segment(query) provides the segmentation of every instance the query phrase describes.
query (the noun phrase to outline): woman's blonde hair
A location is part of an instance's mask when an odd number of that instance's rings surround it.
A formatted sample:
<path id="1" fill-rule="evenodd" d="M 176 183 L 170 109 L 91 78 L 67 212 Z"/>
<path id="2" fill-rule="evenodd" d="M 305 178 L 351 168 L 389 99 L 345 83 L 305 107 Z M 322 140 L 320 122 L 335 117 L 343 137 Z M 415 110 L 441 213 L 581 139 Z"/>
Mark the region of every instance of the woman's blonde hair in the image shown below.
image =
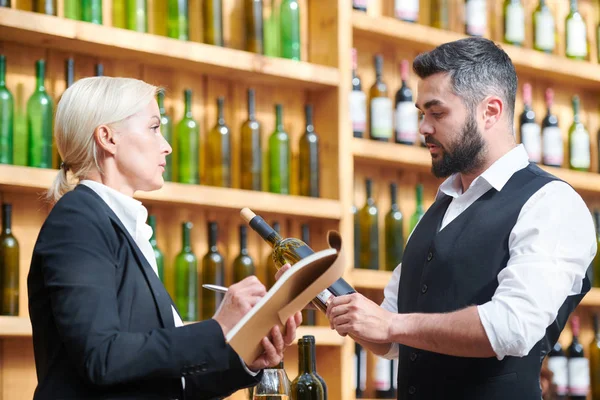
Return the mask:
<path id="1" fill-rule="evenodd" d="M 56 143 L 62 162 L 57 176 L 48 191 L 47 197 L 51 202 L 55 202 L 63 195 L 74 188 L 74 184 L 70 182 L 66 172 L 71 171 L 73 181 L 77 182 L 87 176 L 91 171 L 96 170 L 102 173 L 99 163 L 99 150 L 94 137 L 94 132 L 98 126 L 116 124 L 130 117 L 143 109 L 156 95 L 160 89 L 138 79 L 110 77 L 92 77 L 80 79 L 63 93 L 57 107 L 54 128 Z"/>

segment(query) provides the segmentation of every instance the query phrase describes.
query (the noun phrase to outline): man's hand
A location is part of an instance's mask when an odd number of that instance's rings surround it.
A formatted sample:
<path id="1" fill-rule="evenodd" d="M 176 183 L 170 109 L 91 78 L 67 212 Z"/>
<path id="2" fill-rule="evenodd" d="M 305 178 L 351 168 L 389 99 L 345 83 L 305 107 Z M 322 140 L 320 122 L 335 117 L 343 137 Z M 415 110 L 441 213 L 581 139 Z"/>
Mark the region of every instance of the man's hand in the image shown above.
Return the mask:
<path id="1" fill-rule="evenodd" d="M 351 335 L 354 339 L 376 343 L 390 343 L 392 334 L 390 328 L 395 315 L 384 309 L 359 293 L 352 293 L 354 294 L 335 297 L 330 302 L 326 314 L 330 322 L 331 328 L 336 330 L 341 336 Z"/>
<path id="2" fill-rule="evenodd" d="M 280 328 L 276 326 L 271 329 L 270 336 L 263 338 L 261 342 L 264 352 L 251 364 L 247 367 L 252 371 L 257 371 L 265 368 L 269 368 L 277 366 L 283 358 L 283 355 L 286 349 L 294 343 L 296 328 L 301 324 L 302 320 L 301 313 L 297 312 L 294 316 L 289 318 L 286 323 L 285 335 L 282 335 Z"/>
<path id="3" fill-rule="evenodd" d="M 251 276 L 229 287 L 219 308 L 213 318 L 218 322 L 222 329 L 225 336 L 241 319 L 266 293 L 265 288 L 256 276 Z"/>

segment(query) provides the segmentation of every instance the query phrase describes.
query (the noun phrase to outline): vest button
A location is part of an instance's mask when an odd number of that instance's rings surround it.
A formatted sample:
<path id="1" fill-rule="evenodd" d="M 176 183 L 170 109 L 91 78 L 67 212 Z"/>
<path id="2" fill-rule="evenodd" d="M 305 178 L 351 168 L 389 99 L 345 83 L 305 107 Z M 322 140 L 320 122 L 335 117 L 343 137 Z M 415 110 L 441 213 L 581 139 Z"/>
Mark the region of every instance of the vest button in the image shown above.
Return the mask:
<path id="1" fill-rule="evenodd" d="M 425 284 L 423 284 L 421 291 L 424 295 L 427 292 L 428 288 L 429 287 Z"/>
<path id="2" fill-rule="evenodd" d="M 414 386 L 410 386 L 408 389 L 408 393 L 411 395 L 414 395 L 416 392 L 416 388 Z"/>
<path id="3" fill-rule="evenodd" d="M 413 352 L 410 355 L 410 360 L 414 362 L 414 360 L 415 362 L 417 358 L 417 354 Z"/>
<path id="4" fill-rule="evenodd" d="M 427 261 L 431 261 L 433 257 L 433 253 L 430 251 L 427 256 Z"/>

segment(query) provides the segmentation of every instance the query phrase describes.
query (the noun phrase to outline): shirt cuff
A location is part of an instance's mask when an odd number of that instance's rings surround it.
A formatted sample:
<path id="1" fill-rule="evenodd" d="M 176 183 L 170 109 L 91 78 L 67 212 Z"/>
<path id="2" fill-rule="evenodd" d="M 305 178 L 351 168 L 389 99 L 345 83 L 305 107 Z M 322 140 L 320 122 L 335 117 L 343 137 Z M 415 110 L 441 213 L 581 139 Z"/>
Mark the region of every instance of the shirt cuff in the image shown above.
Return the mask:
<path id="1" fill-rule="evenodd" d="M 485 304 L 483 305 L 477 306 L 479 317 L 492 348 L 498 360 L 502 360 L 505 355 L 501 350 L 502 347 L 499 341 L 493 326 L 486 310 Z M 492 304 L 490 302 L 486 304 Z"/>
<path id="2" fill-rule="evenodd" d="M 397 358 L 398 358 L 399 354 L 399 344 L 397 343 L 391 343 L 390 348 L 387 353 L 381 356 L 382 358 L 390 360 Z"/>
<path id="3" fill-rule="evenodd" d="M 254 372 L 250 370 L 249 369 L 242 358 L 240 357 L 239 357 L 243 367 L 249 375 L 253 376 L 257 376 L 260 371 L 256 372 Z"/>

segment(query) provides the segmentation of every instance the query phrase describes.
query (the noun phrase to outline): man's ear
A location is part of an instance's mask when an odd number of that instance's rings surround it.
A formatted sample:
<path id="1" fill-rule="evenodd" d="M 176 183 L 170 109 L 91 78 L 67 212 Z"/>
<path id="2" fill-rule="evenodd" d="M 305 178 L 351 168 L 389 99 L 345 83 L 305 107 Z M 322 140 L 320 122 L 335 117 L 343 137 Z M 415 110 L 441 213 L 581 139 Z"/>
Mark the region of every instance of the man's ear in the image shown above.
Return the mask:
<path id="1" fill-rule="evenodd" d="M 97 144 L 101 150 L 110 154 L 115 155 L 117 150 L 116 151 L 116 147 L 118 140 L 113 129 L 112 129 L 106 125 L 100 125 L 95 129 L 94 134 L 94 138 Z"/>
<path id="2" fill-rule="evenodd" d="M 491 96 L 486 98 L 483 103 L 484 107 L 483 112 L 484 125 L 485 129 L 489 129 L 495 125 L 501 118 L 504 112 L 504 103 L 499 97 L 495 96 Z"/>

